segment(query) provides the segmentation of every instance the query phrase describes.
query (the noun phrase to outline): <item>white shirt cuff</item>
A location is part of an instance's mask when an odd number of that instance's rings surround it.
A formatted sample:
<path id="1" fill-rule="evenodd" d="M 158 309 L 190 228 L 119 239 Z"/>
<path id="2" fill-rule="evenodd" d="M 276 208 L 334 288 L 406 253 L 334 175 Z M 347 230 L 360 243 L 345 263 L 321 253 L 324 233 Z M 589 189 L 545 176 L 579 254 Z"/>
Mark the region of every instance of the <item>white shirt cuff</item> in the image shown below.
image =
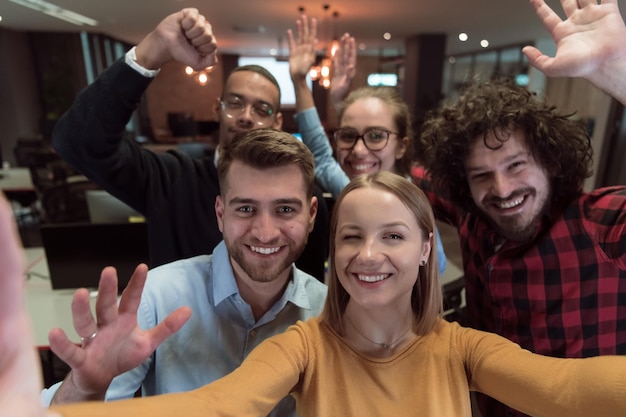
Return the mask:
<path id="1" fill-rule="evenodd" d="M 145 68 L 137 63 L 136 58 L 137 60 L 136 53 L 136 47 L 132 47 L 125 55 L 125 60 L 126 64 L 139 73 L 145 77 L 154 78 L 159 73 L 160 69 L 154 70 L 150 70 Z"/>

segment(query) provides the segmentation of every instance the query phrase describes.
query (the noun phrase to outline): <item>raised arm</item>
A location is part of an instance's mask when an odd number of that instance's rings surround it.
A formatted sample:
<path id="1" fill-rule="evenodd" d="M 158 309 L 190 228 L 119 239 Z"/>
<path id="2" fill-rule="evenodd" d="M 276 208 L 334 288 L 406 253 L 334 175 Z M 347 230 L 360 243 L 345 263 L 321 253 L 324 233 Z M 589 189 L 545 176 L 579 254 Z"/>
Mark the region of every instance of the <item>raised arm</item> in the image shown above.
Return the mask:
<path id="1" fill-rule="evenodd" d="M 619 100 L 622 104 L 626 104 L 626 37 L 626 28 L 618 7 L 618 0 L 602 0 L 599 5 L 597 0 L 561 0 L 561 4 L 566 17 L 564 21 L 546 4 L 545 0 L 530 0 L 538 16 L 555 41 L 557 48 L 556 56 L 552 57 L 545 55 L 535 47 L 525 47 L 523 51 L 532 65 L 550 77 L 581 77 L 587 79 L 597 87 Z"/>
<path id="2" fill-rule="evenodd" d="M 115 269 L 111 267 L 105 268 L 101 275 L 96 302 L 96 318 L 92 316 L 87 289 L 76 290 L 72 304 L 72 313 L 75 330 L 81 337 L 80 345 L 71 342 L 61 329 L 54 329 L 49 333 L 50 346 L 57 355 L 72 368 L 53 398 L 53 404 L 57 404 L 93 400 L 103 400 L 107 389 L 113 378 L 140 365 L 156 348 L 163 341 L 178 330 L 190 318 L 190 310 L 186 307 L 181 307 L 153 328 L 145 331 L 137 327 L 137 311 L 147 275 L 147 267 L 142 264 L 137 267 L 118 304 L 117 295 L 117 275 Z"/>
<path id="3" fill-rule="evenodd" d="M 297 30 L 296 36 L 290 29 L 288 33 L 290 53 L 290 72 L 295 89 L 297 113 L 295 117 L 304 142 L 314 155 L 316 177 L 324 189 L 336 196 L 350 181 L 333 155 L 333 151 L 314 104 L 313 95 L 306 82 L 306 77 L 315 60 L 317 23 L 315 19 L 308 20 L 306 16 L 303 16 L 296 21 Z"/>
<path id="4" fill-rule="evenodd" d="M 310 20 L 304 15 L 296 21 L 296 30 L 297 32 L 296 36 L 290 28 L 287 33 L 288 37 L 290 54 L 289 57 L 289 65 L 290 73 L 295 90 L 296 102 L 296 111 L 299 112 L 314 107 L 313 95 L 306 82 L 307 76 L 316 59 L 317 37 L 317 20 L 314 18 Z"/>
<path id="5" fill-rule="evenodd" d="M 198 68 L 215 63 L 216 41 L 209 23 L 196 9 L 184 9 L 166 17 L 135 48 L 136 61 L 128 54 L 106 69 L 95 81 L 78 94 L 71 107 L 56 124 L 52 137 L 53 147 L 62 158 L 82 174 L 147 217 L 156 199 L 168 199 L 172 181 L 165 180 L 179 177 L 180 160 L 168 154 L 151 152 L 130 140 L 124 140 L 125 128 L 141 100 L 143 94 L 156 75 L 148 70 L 156 70 L 169 61 L 174 60 Z"/>
<path id="6" fill-rule="evenodd" d="M 333 58 L 332 75 L 330 87 L 330 95 L 333 106 L 337 109 L 343 99 L 345 99 L 350 90 L 352 80 L 356 72 L 356 53 L 355 38 L 346 33 L 339 40 L 340 45 Z"/>
<path id="7" fill-rule="evenodd" d="M 57 415 L 42 409 L 39 400 L 39 393 L 42 384 L 41 369 L 37 359 L 31 321 L 25 306 L 25 263 L 11 209 L 4 197 L 0 192 L 0 415 L 15 417 L 52 417 Z"/>

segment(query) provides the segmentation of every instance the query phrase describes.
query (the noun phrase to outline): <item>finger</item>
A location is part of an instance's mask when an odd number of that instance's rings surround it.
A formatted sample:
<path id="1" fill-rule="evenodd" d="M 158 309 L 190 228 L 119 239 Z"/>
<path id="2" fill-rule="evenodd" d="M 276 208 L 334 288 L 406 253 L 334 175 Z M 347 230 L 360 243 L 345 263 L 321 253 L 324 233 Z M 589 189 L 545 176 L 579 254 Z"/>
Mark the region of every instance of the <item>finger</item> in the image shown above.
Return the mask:
<path id="1" fill-rule="evenodd" d="M 14 221 L 12 209 L 4 196 L 0 192 L 0 264 L 2 267 L 0 269 L 0 317 L 7 319 L 11 316 L 18 314 L 25 314 L 23 305 L 24 303 L 24 256 L 20 241 L 18 237 L 17 227 Z"/>
<path id="2" fill-rule="evenodd" d="M 184 8 L 181 12 L 181 16 L 179 24 L 184 30 L 193 26 L 195 22 L 200 14 L 198 8 Z"/>
<path id="3" fill-rule="evenodd" d="M 354 37 L 349 37 L 348 48 L 348 57 L 347 59 L 348 73 L 351 78 L 355 75 L 356 67 L 357 54 L 356 53 L 356 42 Z"/>
<path id="4" fill-rule="evenodd" d="M 304 42 L 303 37 L 304 39 L 304 29 L 303 18 L 302 16 L 296 20 L 296 40 L 297 44 L 300 44 Z"/>
<path id="5" fill-rule="evenodd" d="M 72 299 L 71 307 L 73 324 L 76 332 L 80 337 L 87 337 L 97 330 L 97 325 L 90 308 L 90 296 L 88 290 L 82 288 L 77 290 L 76 291 Z"/>
<path id="6" fill-rule="evenodd" d="M 570 16 L 574 13 L 579 10 L 578 0 L 561 0 L 561 4 L 566 16 Z M 541 0 L 544 1 L 546 0 Z"/>
<path id="7" fill-rule="evenodd" d="M 577 3 L 578 3 L 578 7 L 581 9 L 585 7 L 596 5 L 598 4 L 597 0 L 578 0 Z"/>
<path id="8" fill-rule="evenodd" d="M 98 288 L 98 294 L 96 300 L 95 307 L 97 322 L 97 326 L 103 326 L 114 322 L 118 316 L 118 280 L 116 268 L 111 267 L 107 267 L 102 270 Z M 78 333 L 81 337 L 86 337 L 93 333 L 97 328 L 92 330 L 92 332 L 84 334 Z"/>
<path id="9" fill-rule="evenodd" d="M 303 34 L 302 39 L 304 43 L 308 42 L 309 38 L 309 32 L 310 34 L 308 19 L 306 15 L 302 15 L 302 30 Z"/>
<path id="10" fill-rule="evenodd" d="M 317 40 L 317 20 L 316 18 L 312 18 L 311 20 L 310 29 L 310 36 L 312 40 Z"/>
<path id="11" fill-rule="evenodd" d="M 198 52 L 205 55 L 217 52 L 217 41 L 215 37 L 211 35 L 212 36 L 204 36 L 191 40 L 192 44 Z"/>
<path id="12" fill-rule="evenodd" d="M 527 46 L 522 49 L 522 51 L 526 56 L 528 58 L 529 64 L 536 68 L 548 76 L 551 76 L 555 69 L 553 63 L 555 62 L 554 58 L 549 57 L 545 55 L 539 50 L 535 47 L 531 46 Z"/>
<path id="13" fill-rule="evenodd" d="M 200 15 L 193 23 L 194 24 L 187 27 L 183 27 L 184 32 L 186 37 L 190 43 L 194 44 L 194 42 L 203 42 L 207 39 L 212 39 L 212 28 L 209 22 L 207 22 L 204 16 Z"/>
<path id="14" fill-rule="evenodd" d="M 195 69 L 198 71 L 204 68 L 211 67 L 217 64 L 219 61 L 217 54 L 217 50 L 216 52 L 210 53 L 202 57 L 199 63 L 199 68 Z"/>
<path id="15" fill-rule="evenodd" d="M 288 29 L 287 32 L 288 42 L 288 46 L 290 50 L 290 52 L 294 50 L 296 46 L 295 40 L 293 35 L 293 31 L 290 29 Z"/>
<path id="16" fill-rule="evenodd" d="M 76 343 L 71 342 L 63 330 L 59 328 L 55 328 L 50 331 L 48 335 L 49 344 L 52 351 L 64 362 L 73 369 L 82 366 L 86 359 L 86 351 L 75 344 Z"/>
<path id="17" fill-rule="evenodd" d="M 191 309 L 188 307 L 180 307 L 173 312 L 157 325 L 148 331 L 152 344 L 152 348 L 155 349 L 165 340 L 179 330 L 188 320 L 191 316 Z"/>
<path id="18" fill-rule="evenodd" d="M 136 268 L 127 286 L 124 290 L 121 297 L 119 305 L 119 314 L 129 314 L 136 316 L 138 307 L 140 303 L 143 290 L 147 277 L 148 268 L 146 264 L 139 264 Z"/>
<path id="19" fill-rule="evenodd" d="M 554 33 L 554 28 L 563 21 L 547 4 L 546 4 L 544 0 L 531 0 L 531 4 L 532 4 L 538 17 L 546 29 L 552 34 Z M 561 3 L 564 3 L 571 0 L 565 0 Z M 575 4 L 576 1 L 577 0 L 573 0 Z"/>

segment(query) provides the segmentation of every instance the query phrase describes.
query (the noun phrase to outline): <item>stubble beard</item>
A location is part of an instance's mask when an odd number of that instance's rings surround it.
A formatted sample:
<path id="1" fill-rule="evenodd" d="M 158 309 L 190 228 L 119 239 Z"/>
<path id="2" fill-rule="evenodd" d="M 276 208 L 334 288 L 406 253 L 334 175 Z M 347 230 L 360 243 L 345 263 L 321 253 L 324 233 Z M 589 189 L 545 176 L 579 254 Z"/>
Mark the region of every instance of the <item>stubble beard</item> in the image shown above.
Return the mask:
<path id="1" fill-rule="evenodd" d="M 304 250 L 306 242 L 299 245 L 292 241 L 289 241 L 286 246 L 282 246 L 281 250 L 288 250 L 288 255 L 277 262 L 273 260 L 254 262 L 249 262 L 244 253 L 249 250 L 242 247 L 245 245 L 236 241 L 234 245 L 227 244 L 228 251 L 231 257 L 247 275 L 252 281 L 259 282 L 271 282 L 278 278 L 282 272 L 291 267 L 291 266 Z"/>

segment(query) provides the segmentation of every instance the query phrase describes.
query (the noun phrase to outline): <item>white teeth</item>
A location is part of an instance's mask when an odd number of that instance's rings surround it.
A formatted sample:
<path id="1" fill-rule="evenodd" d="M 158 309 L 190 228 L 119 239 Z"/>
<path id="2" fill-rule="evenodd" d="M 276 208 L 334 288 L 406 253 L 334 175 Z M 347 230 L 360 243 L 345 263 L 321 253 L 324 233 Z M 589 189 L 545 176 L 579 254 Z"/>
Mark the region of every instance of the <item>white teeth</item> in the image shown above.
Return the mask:
<path id="1" fill-rule="evenodd" d="M 354 165 L 354 169 L 357 170 L 365 170 L 370 168 L 374 166 L 374 164 L 361 164 L 357 165 Z"/>
<path id="2" fill-rule="evenodd" d="M 376 282 L 381 281 L 385 279 L 389 276 L 389 274 L 371 275 L 365 275 L 357 274 L 358 278 L 360 281 L 371 282 Z"/>
<path id="3" fill-rule="evenodd" d="M 280 249 L 280 247 L 270 248 L 257 247 L 255 246 L 250 246 L 250 249 L 254 252 L 255 252 L 266 255 L 272 254 L 278 252 Z"/>
<path id="4" fill-rule="evenodd" d="M 511 202 L 503 203 L 499 204 L 498 207 L 504 209 L 509 209 L 519 205 L 524 201 L 524 197 L 521 197 Z"/>

